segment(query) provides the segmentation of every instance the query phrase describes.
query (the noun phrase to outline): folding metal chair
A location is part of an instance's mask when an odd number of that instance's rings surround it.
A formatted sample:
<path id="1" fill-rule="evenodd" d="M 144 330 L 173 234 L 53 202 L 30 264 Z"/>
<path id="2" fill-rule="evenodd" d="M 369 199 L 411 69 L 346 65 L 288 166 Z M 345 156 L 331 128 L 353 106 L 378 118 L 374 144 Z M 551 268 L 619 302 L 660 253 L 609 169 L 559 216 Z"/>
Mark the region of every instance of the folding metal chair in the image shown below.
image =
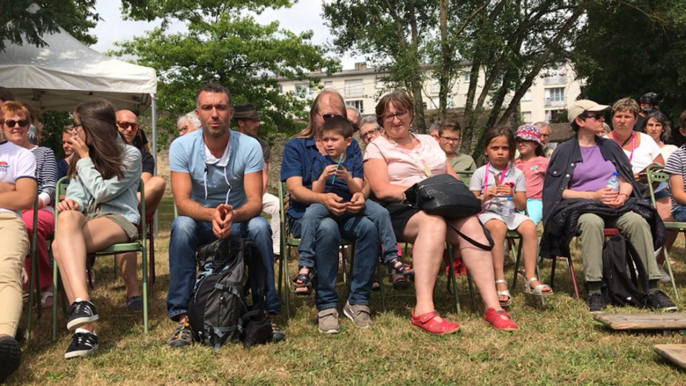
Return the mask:
<path id="1" fill-rule="evenodd" d="M 663 171 L 664 167 L 660 165 L 651 165 L 646 168 L 646 173 L 651 200 L 652 205 L 656 208 L 655 191 L 654 183 L 662 183 L 669 184 L 669 179 L 670 175 Z M 677 289 L 670 260 L 667 251 L 666 245 L 663 244 L 662 251 L 675 295 L 678 300 L 679 296 Z M 667 231 L 686 232 L 686 222 L 663 222 Z M 686 247 L 684 250 L 684 260 L 686 263 Z"/>
<path id="2" fill-rule="evenodd" d="M 141 252 L 142 258 L 142 287 L 143 309 L 144 332 L 148 333 L 148 261 L 146 244 L 147 236 L 147 227 L 145 221 L 145 201 L 144 184 L 142 180 L 139 183 L 138 189 L 141 198 L 140 211 L 143 215 L 141 217 L 140 236 L 137 241 L 125 243 L 116 243 L 100 251 L 96 252 L 96 256 L 109 255 L 114 255 L 127 252 Z M 58 291 L 58 265 L 54 263 L 53 272 L 53 322 L 52 327 L 53 339 L 56 339 L 57 323 L 57 305 L 56 298 Z M 65 178 L 61 178 L 57 184 L 57 197 L 66 193 L 67 183 L 64 182 Z M 55 220 L 55 231 L 57 228 L 57 221 L 59 213 L 56 211 Z M 63 295 L 63 298 L 67 297 Z"/>

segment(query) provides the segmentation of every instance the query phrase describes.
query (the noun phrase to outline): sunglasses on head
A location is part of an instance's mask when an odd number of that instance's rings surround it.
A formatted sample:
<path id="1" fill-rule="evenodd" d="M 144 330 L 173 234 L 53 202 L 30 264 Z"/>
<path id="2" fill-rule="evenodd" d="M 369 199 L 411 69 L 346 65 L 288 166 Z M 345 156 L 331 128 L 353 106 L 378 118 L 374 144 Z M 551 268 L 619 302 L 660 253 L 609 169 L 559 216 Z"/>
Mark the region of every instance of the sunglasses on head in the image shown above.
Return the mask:
<path id="1" fill-rule="evenodd" d="M 342 117 L 341 115 L 337 114 L 320 114 L 323 120 L 326 121 L 327 121 L 335 117 Z"/>
<path id="2" fill-rule="evenodd" d="M 131 128 L 132 131 L 137 131 L 139 126 L 137 123 L 133 123 L 124 121 L 117 121 L 117 126 L 125 130 Z"/>
<path id="3" fill-rule="evenodd" d="M 6 120 L 4 123 L 10 128 L 15 127 L 15 125 L 19 125 L 19 127 L 23 128 L 28 126 L 28 121 L 24 119 L 20 120 Z"/>

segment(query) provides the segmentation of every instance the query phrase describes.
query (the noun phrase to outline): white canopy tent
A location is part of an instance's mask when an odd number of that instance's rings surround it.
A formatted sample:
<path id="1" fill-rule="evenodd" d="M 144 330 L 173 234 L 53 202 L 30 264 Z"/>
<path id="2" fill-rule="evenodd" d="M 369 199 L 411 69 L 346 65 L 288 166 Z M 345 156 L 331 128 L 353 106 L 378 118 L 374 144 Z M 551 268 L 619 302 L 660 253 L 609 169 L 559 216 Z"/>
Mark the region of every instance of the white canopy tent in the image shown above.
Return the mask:
<path id="1" fill-rule="evenodd" d="M 97 97 L 103 98 L 113 103 L 117 109 L 128 109 L 138 114 L 151 107 L 152 125 L 152 154 L 156 155 L 156 112 L 155 99 L 157 80 L 155 69 L 136 65 L 112 58 L 96 51 L 83 44 L 60 27 L 58 32 L 41 36 L 47 45 L 43 47 L 37 47 L 31 44 L 17 45 L 5 40 L 6 50 L 0 53 L 0 86 L 10 89 L 18 99 L 31 103 L 42 110 L 72 111 L 80 102 Z"/>

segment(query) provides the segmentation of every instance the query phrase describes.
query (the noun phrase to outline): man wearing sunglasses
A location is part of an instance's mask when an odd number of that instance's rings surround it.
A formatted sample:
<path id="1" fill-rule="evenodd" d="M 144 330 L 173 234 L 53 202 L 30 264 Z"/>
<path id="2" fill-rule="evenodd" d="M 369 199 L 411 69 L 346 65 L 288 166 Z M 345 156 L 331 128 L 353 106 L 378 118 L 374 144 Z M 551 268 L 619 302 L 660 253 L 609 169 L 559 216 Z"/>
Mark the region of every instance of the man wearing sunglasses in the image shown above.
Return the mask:
<path id="1" fill-rule="evenodd" d="M 266 219 L 260 216 L 262 209 L 264 159 L 260 145 L 253 137 L 228 129 L 234 113 L 229 90 L 219 84 L 207 84 L 199 89 L 196 95 L 196 114 L 200 121 L 202 128 L 175 139 L 171 145 L 169 154 L 172 189 L 179 216 L 172 223 L 169 248 L 170 283 L 167 298 L 167 308 L 169 317 L 178 323 L 168 343 L 171 347 L 183 347 L 192 344 L 192 335 L 188 315 L 188 309 L 196 278 L 196 247 L 231 236 L 243 237 L 252 240 L 261 252 L 262 262 L 266 275 L 266 294 L 255 281 L 251 281 L 251 292 L 254 300 L 261 295 L 267 297 L 262 311 L 269 314 L 278 314 L 282 306 L 274 284 L 274 259 L 272 247 L 271 229 Z M 272 341 L 285 340 L 285 335 L 273 326 Z"/>
<path id="2" fill-rule="evenodd" d="M 350 105 L 346 107 L 346 116 L 348 120 L 351 124 L 353 128 L 353 134 L 354 134 L 360 130 L 360 123 L 362 118 L 361 115 L 360 110 L 355 107 Z"/>
<path id="3" fill-rule="evenodd" d="M 164 194 L 166 183 L 164 179 L 158 176 L 154 176 L 155 160 L 152 154 L 142 148 L 139 142 L 138 146 L 135 140 L 139 132 L 139 125 L 137 116 L 131 111 L 127 110 L 120 110 L 116 112 L 116 123 L 119 131 L 122 135 L 127 143 L 135 146 L 141 151 L 143 167 L 141 178 L 144 183 L 145 203 L 146 208 L 145 219 L 146 222 L 150 221 L 156 210 Z M 135 252 L 131 252 L 116 255 L 125 284 L 127 295 L 126 309 L 130 311 L 143 311 L 143 303 L 140 290 L 138 285 L 136 269 L 137 257 Z"/>
<path id="4" fill-rule="evenodd" d="M 354 240 L 355 244 L 353 271 L 351 275 L 349 296 L 343 313 L 357 325 L 363 328 L 371 325 L 370 310 L 368 305 L 375 267 L 380 250 L 379 232 L 374 223 L 366 216 L 351 218 L 340 225 L 333 218 L 327 218 L 321 221 L 316 228 L 316 239 L 304 244 L 313 246 L 313 265 L 316 269 L 315 291 L 315 304 L 318 310 L 318 329 L 321 333 L 334 334 L 340 331 L 337 306 L 339 298 L 335 288 L 338 267 L 338 252 L 340 239 Z M 290 198 L 288 213 L 289 228 L 294 237 L 313 237 L 302 233 L 303 225 L 307 220 L 307 208 L 312 204 L 321 203 L 334 215 L 338 216 L 347 212 L 358 213 L 365 207 L 365 199 L 369 192 L 368 186 L 353 195 L 348 203 L 335 193 L 316 193 L 312 191 L 313 171 L 313 164 L 324 150 L 321 132 L 324 122 L 336 116 L 346 117 L 346 107 L 342 96 L 333 90 L 326 89 L 316 97 L 311 108 L 307 127 L 288 142 L 284 149 L 281 167 L 281 180 L 286 182 Z M 357 141 L 352 141 L 346 151 L 346 159 L 361 163 L 361 151 Z M 301 271 L 295 279 L 306 285 L 315 275 L 315 271 L 311 270 L 308 274 Z M 302 279 L 303 275 L 308 276 L 307 283 Z M 388 212 L 382 208 L 387 217 Z M 307 267 L 299 267 L 305 271 Z"/>

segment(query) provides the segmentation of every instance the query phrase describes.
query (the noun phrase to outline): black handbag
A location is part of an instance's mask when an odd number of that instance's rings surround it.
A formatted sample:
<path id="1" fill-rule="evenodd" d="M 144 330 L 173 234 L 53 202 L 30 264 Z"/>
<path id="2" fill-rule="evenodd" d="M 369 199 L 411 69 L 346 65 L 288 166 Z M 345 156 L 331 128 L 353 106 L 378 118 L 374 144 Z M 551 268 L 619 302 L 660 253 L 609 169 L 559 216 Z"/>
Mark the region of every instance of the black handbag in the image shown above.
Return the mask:
<path id="1" fill-rule="evenodd" d="M 440 216 L 448 220 L 458 219 L 475 215 L 479 213 L 482 209 L 481 202 L 468 188 L 463 182 L 448 174 L 442 174 L 433 176 L 415 184 L 405 191 L 405 196 L 408 203 L 412 206 L 432 215 Z M 490 245 L 484 245 L 472 239 L 460 232 L 448 221 L 447 223 L 461 236 L 466 240 L 478 247 L 490 251 L 493 247 L 493 242 L 488 231 L 484 227 L 484 232 Z"/>
<path id="2" fill-rule="evenodd" d="M 413 206 L 420 209 L 429 214 L 436 215 L 449 219 L 457 219 L 474 215 L 479 213 L 482 209 L 481 203 L 463 182 L 448 174 L 442 174 L 433 176 L 413 185 L 405 191 L 405 195 L 408 202 Z"/>

